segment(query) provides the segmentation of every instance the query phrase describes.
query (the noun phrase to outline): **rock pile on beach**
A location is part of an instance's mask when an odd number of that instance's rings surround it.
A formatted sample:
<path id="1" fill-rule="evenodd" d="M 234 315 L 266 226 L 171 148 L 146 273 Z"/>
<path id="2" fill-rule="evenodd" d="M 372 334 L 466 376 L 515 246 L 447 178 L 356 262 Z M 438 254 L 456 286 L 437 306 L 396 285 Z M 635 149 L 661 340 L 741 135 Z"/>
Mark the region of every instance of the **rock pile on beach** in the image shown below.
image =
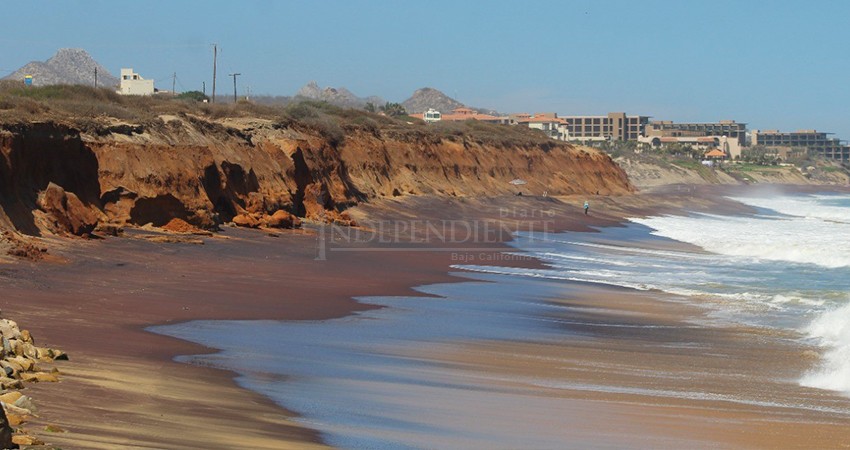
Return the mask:
<path id="1" fill-rule="evenodd" d="M 57 360 L 68 360 L 67 355 L 62 351 L 50 348 L 36 346 L 29 331 L 20 329 L 15 321 L 0 318 L 0 401 L 4 417 L 0 417 L 0 447 L 5 448 L 17 448 L 17 445 L 39 445 L 39 440 L 20 431 L 13 436 L 15 429 L 35 415 L 35 408 L 32 399 L 19 391 L 25 387 L 25 383 L 36 382 L 58 382 L 58 369 L 46 370 L 40 365 Z"/>
<path id="2" fill-rule="evenodd" d="M 233 217 L 232 222 L 235 226 L 251 228 L 278 228 L 291 229 L 301 227 L 301 220 L 289 212 L 282 210 L 278 210 L 270 215 L 264 214 L 259 212 L 255 213 L 246 212 Z"/>

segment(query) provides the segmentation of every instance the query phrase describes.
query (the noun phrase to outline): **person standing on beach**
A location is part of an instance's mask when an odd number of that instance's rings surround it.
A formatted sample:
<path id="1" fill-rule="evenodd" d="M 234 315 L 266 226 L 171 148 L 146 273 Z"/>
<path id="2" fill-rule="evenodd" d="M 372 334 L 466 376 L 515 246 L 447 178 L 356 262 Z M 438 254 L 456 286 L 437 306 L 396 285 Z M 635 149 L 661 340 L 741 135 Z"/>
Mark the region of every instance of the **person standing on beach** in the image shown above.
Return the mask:
<path id="1" fill-rule="evenodd" d="M 586 200 L 584 203 L 583 208 L 584 206 L 584 211 L 585 215 L 588 215 L 589 206 L 589 202 Z"/>

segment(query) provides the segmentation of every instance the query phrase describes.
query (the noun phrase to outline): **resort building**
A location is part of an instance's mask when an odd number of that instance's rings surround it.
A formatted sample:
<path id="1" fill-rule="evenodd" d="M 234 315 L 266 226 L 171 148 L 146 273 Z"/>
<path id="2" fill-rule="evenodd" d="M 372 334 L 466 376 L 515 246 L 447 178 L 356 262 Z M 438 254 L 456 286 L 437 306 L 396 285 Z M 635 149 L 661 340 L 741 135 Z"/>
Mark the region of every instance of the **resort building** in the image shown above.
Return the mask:
<path id="1" fill-rule="evenodd" d="M 690 147 L 697 150 L 717 150 L 722 152 L 730 158 L 734 159 L 741 156 L 743 147 L 738 139 L 726 136 L 702 136 L 654 137 L 640 136 L 638 141 L 649 145 L 653 147 L 664 147 L 673 144 L 678 144 Z"/>
<path id="2" fill-rule="evenodd" d="M 675 123 L 671 121 L 657 121 L 649 122 L 646 126 L 643 135 L 648 138 L 650 143 L 654 146 L 659 146 L 662 142 L 661 138 L 684 138 L 707 137 L 723 136 L 737 140 L 738 147 L 742 147 L 746 145 L 746 124 L 742 123 L 738 123 L 733 120 L 725 120 L 714 123 Z"/>
<path id="3" fill-rule="evenodd" d="M 148 80 L 144 79 L 130 68 L 122 68 L 121 70 L 119 94 L 126 95 L 154 95 L 154 80 Z"/>
<path id="4" fill-rule="evenodd" d="M 794 149 L 805 149 L 808 153 L 822 156 L 827 158 L 845 161 L 850 160 L 850 146 L 842 144 L 840 139 L 829 137 L 832 133 L 820 132 L 813 130 L 801 130 L 794 132 L 781 132 L 777 130 L 768 130 L 762 131 L 756 130 L 751 133 L 751 142 L 753 146 L 761 146 L 782 151 L 779 154 L 792 154 Z"/>
<path id="5" fill-rule="evenodd" d="M 649 123 L 650 116 L 629 116 L 622 112 L 612 112 L 605 116 L 566 116 L 560 117 L 565 121 L 568 136 L 567 140 L 579 141 L 583 142 L 592 141 L 621 140 L 637 140 L 639 136 L 643 134 L 645 126 Z"/>
<path id="6" fill-rule="evenodd" d="M 560 140 L 569 140 L 569 134 L 566 121 L 562 118 L 558 117 L 557 113 L 538 113 L 532 116 L 525 114 L 518 114 L 508 117 L 513 117 L 518 125 L 524 125 L 530 128 L 541 130 L 548 136 L 553 139 Z"/>

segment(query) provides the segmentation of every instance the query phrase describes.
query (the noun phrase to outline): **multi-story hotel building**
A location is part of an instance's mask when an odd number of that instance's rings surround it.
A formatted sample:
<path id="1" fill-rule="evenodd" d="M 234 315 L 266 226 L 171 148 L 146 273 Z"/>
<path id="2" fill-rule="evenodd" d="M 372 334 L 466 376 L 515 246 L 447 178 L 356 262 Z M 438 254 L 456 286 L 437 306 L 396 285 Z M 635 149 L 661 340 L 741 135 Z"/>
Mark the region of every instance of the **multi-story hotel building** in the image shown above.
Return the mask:
<path id="1" fill-rule="evenodd" d="M 635 140 L 644 132 L 644 128 L 649 121 L 650 116 L 629 116 L 622 112 L 612 112 L 605 116 L 561 116 L 565 123 L 569 140 L 586 141 L 617 140 Z"/>
<path id="2" fill-rule="evenodd" d="M 824 157 L 839 160 L 846 161 L 850 160 L 850 147 L 841 143 L 840 139 L 828 137 L 831 133 L 819 132 L 815 130 L 801 130 L 794 132 L 781 132 L 777 130 L 768 130 L 762 131 L 756 130 L 752 132 L 752 146 L 762 146 L 772 148 L 806 148 L 808 152 L 820 155 Z"/>

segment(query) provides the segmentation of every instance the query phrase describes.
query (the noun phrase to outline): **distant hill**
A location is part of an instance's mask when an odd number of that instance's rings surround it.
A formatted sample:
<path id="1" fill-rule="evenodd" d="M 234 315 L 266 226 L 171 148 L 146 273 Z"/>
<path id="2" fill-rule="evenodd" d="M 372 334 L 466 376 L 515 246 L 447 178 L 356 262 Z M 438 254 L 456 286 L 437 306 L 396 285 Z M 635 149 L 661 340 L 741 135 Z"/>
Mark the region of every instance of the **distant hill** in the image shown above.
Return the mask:
<path id="1" fill-rule="evenodd" d="M 430 87 L 427 87 L 416 90 L 411 97 L 404 101 L 402 104 L 408 113 L 421 113 L 427 111 L 430 107 L 441 112 L 447 113 L 457 108 L 466 106 L 458 101 L 449 97 L 445 94 L 438 90 Z"/>
<path id="2" fill-rule="evenodd" d="M 328 87 L 322 88 L 314 81 L 310 81 L 295 94 L 295 99 L 308 99 L 312 100 L 325 101 L 333 105 L 346 108 L 363 108 L 367 103 L 371 103 L 377 106 L 383 105 L 386 101 L 376 96 L 371 96 L 363 98 L 357 96 L 347 89 L 343 87 L 338 88 Z"/>
<path id="3" fill-rule="evenodd" d="M 104 67 L 98 63 L 84 49 L 71 49 L 66 48 L 58 50 L 56 54 L 45 62 L 32 61 L 3 79 L 24 80 L 26 75 L 33 75 L 33 85 L 38 86 L 61 84 L 70 84 L 93 85 L 95 69 L 97 69 L 98 85 L 103 87 L 118 86 L 119 82 L 118 78 L 114 76 Z"/>
<path id="4" fill-rule="evenodd" d="M 429 87 L 425 87 L 415 91 L 412 96 L 403 102 L 402 104 L 408 113 L 421 113 L 427 111 L 430 107 L 443 113 L 448 113 L 455 109 L 462 107 L 466 107 L 482 113 L 498 116 L 504 115 L 491 109 L 479 108 L 466 105 L 448 96 L 439 90 Z"/>

